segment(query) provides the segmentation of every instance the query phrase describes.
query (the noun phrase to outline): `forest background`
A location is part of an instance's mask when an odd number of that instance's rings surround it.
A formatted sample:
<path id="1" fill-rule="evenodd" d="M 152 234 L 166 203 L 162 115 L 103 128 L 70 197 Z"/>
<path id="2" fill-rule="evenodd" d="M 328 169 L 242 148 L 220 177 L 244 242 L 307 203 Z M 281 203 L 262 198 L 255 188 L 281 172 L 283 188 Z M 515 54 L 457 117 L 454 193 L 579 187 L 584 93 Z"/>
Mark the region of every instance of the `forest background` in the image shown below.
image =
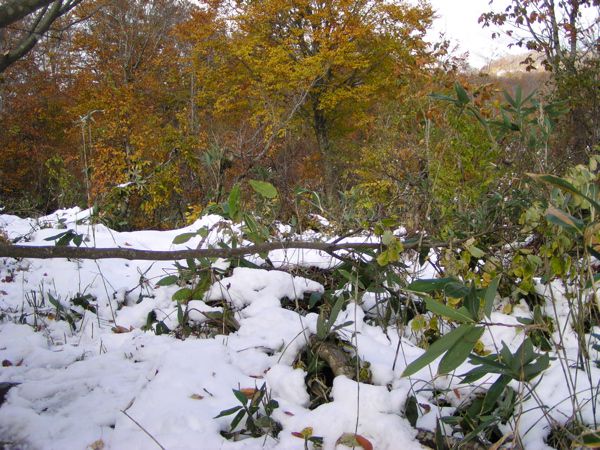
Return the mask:
<path id="1" fill-rule="evenodd" d="M 527 204 L 524 172 L 562 173 L 570 165 L 586 162 L 599 143 L 600 113 L 598 18 L 583 25 L 581 12 L 598 9 L 598 0 L 553 2 L 530 0 L 511 1 L 505 9 L 484 14 L 479 21 L 496 33 L 506 33 L 529 54 L 519 75 L 493 76 L 470 69 L 442 38 L 432 44 L 425 39 L 435 14 L 428 2 L 279 0 L 245 1 L 212 0 L 199 4 L 182 0 L 26 1 L 29 13 L 4 21 L 1 32 L 0 127 L 0 196 L 5 213 L 31 214 L 74 205 L 95 206 L 99 219 L 114 229 L 169 228 L 186 223 L 224 202 L 235 185 L 249 190 L 246 180 L 268 181 L 280 192 L 269 214 L 284 220 L 306 221 L 308 212 L 317 212 L 352 227 L 393 216 L 411 230 L 424 230 L 439 236 L 492 231 L 506 225 L 506 212 L 514 208 L 514 219 Z M 13 0 L 0 4 L 0 18 L 4 18 Z M 47 32 L 39 32 L 47 20 Z"/>

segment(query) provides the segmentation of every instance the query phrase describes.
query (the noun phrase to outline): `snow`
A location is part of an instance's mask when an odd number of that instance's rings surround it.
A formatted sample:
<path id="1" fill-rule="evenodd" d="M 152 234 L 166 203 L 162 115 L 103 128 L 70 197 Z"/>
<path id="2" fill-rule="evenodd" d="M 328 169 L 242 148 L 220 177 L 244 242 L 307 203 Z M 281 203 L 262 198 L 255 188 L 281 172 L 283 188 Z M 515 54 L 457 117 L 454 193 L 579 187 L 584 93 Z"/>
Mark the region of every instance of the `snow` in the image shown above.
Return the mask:
<path id="1" fill-rule="evenodd" d="M 172 262 L 105 260 L 19 260 L 0 258 L 0 371 L 0 382 L 15 382 L 0 410 L 0 442 L 9 442 L 16 448 L 43 449 L 80 449 L 89 448 L 134 449 L 159 448 L 154 439 L 167 449 L 304 449 L 304 440 L 291 434 L 312 426 L 314 436 L 322 436 L 325 449 L 342 448 L 335 443 L 342 434 L 358 432 L 378 449 L 421 448 L 403 410 L 408 397 L 414 394 L 422 407 L 417 426 L 434 430 L 437 417 L 448 415 L 495 380 L 495 376 L 485 377 L 478 386 L 462 386 L 457 375 L 436 376 L 437 360 L 408 379 L 400 376 L 406 366 L 423 354 L 409 328 L 381 327 L 370 321 L 383 297 L 370 292 L 350 303 L 337 319 L 336 325 L 352 322 L 335 331 L 340 339 L 354 345 L 355 353 L 370 364 L 372 384 L 358 383 L 340 375 L 333 380 L 332 401 L 310 410 L 304 368 L 294 366 L 297 356 L 306 348 L 309 337 L 316 332 L 318 314 L 297 312 L 296 303 L 325 290 L 321 283 L 284 271 L 293 266 L 331 268 L 339 264 L 332 256 L 309 250 L 275 250 L 268 257 L 279 271 L 238 267 L 230 269 L 228 260 L 216 260 L 212 266 L 214 281 L 202 299 L 189 302 L 189 320 L 196 324 L 206 323 L 208 314 L 222 313 L 226 304 L 239 324 L 238 331 L 179 339 L 170 334 L 159 335 L 145 328 L 149 312 L 171 329 L 178 327 L 177 304 L 170 299 L 179 286 L 155 286 L 158 281 L 175 270 Z M 35 220 L 0 214 L 0 229 L 11 239 L 27 245 L 50 245 L 48 238 L 69 229 L 87 236 L 82 245 L 163 250 L 214 246 L 240 229 L 217 216 L 207 216 L 180 230 L 120 233 L 89 222 L 92 211 L 72 208 Z M 550 427 L 535 399 L 541 399 L 556 422 L 565 423 L 577 406 L 588 423 L 594 423 L 592 394 L 600 379 L 600 370 L 593 367 L 590 378 L 557 358 L 536 386 L 536 397 L 526 400 L 518 423 L 526 448 L 542 449 Z M 279 404 L 272 417 L 283 426 L 277 438 L 268 437 L 227 440 L 219 432 L 228 430 L 233 416 L 215 418 L 222 411 L 240 404 L 231 390 L 263 386 Z M 487 350 L 495 353 L 503 341 L 513 351 L 522 343 L 523 333 L 516 317 L 532 317 L 526 305 L 517 305 L 511 315 L 495 311 L 481 340 Z M 568 331 L 568 305 L 563 291 L 553 285 L 554 309 L 560 312 L 562 330 Z M 75 319 L 73 329 L 66 320 L 56 320 L 56 308 L 48 302 L 51 294 Z M 72 305 L 70 299 L 89 293 L 99 314 Z M 432 265 L 419 266 L 407 260 L 411 277 L 434 277 Z M 205 239 L 199 235 L 182 244 L 172 244 L 174 237 L 203 229 L 209 231 Z M 438 406 L 432 395 L 434 388 L 444 393 L 451 406 Z M 576 361 L 577 344 L 567 340 L 568 357 Z M 463 374 L 473 367 L 466 361 L 454 374 Z M 569 399 L 569 389 L 578 392 L 576 406 Z M 341 241 L 365 241 L 365 237 L 355 236 Z M 565 373 L 569 374 L 568 390 L 565 386 Z"/>

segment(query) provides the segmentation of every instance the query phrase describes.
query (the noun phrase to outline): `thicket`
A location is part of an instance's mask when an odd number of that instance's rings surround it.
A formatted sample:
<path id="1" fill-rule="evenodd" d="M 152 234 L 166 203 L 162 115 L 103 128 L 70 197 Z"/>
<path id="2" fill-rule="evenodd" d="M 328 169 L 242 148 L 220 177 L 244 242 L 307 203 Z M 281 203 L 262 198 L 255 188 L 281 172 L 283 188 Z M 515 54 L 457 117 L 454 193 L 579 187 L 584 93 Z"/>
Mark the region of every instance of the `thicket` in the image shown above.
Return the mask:
<path id="1" fill-rule="evenodd" d="M 566 162 L 584 163 L 597 142 L 598 90 L 597 51 L 588 45 L 581 59 L 569 54 L 534 95 L 516 106 L 506 99 L 515 98 L 519 83 L 464 74 L 462 62 L 448 53 L 448 42 L 429 45 L 424 39 L 434 14 L 425 2 L 412 6 L 387 2 L 313 2 L 309 1 L 209 2 L 200 7 L 186 1 L 158 0 L 154 2 L 86 0 L 62 18 L 27 56 L 1 73 L 0 110 L 2 147 L 0 195 L 6 212 L 45 212 L 68 205 L 95 206 L 102 221 L 117 229 L 162 228 L 180 225 L 223 200 L 233 185 L 248 178 L 267 181 L 276 186 L 283 200 L 277 215 L 284 219 L 320 208 L 340 221 L 400 217 L 410 229 L 460 233 L 457 223 L 469 222 L 475 208 L 517 187 L 526 171 L 563 172 Z M 33 18 L 25 18 L 5 29 L 2 45 L 8 49 Z M 452 106 L 433 94 L 453 94 L 457 82 L 466 92 L 471 102 Z M 584 29 L 576 37 L 584 44 Z M 508 125 L 514 132 L 499 134 Z"/>
<path id="2" fill-rule="evenodd" d="M 281 237 L 272 226 L 277 219 L 291 223 L 293 233 L 322 227 L 315 213 L 331 219 L 331 233 L 372 233 L 382 246 L 342 258 L 344 264 L 326 276 L 327 294 L 294 306 L 299 313 L 320 312 L 318 333 L 296 363 L 307 370 L 313 405 L 326 401 L 332 372 L 367 382 L 370 374 L 364 362 L 331 356 L 341 348 L 334 323 L 343 306 L 367 293 L 378 299 L 368 319 L 382 327 L 409 328 L 428 351 L 404 371 L 408 377 L 441 355 L 439 374 L 452 372 L 467 358 L 477 367 L 462 378 L 471 384 L 487 372 L 501 375 L 485 394 L 462 405 L 454 416 L 441 418 L 432 440 L 437 448 L 446 448 L 442 430 L 450 429 L 481 446 L 509 444 L 519 448 L 521 436 L 501 434 L 507 425 L 517 431 L 520 407 L 533 398 L 553 429 L 549 442 L 558 448 L 576 445 L 598 446 L 596 406 L 598 389 L 590 387 L 593 421 L 582 413 L 572 366 L 591 382 L 598 336 L 597 260 L 600 256 L 599 240 L 598 147 L 598 49 L 583 40 L 589 30 L 578 28 L 577 12 L 598 2 L 572 0 L 560 3 L 568 19 L 556 22 L 546 2 L 513 2 L 507 11 L 482 17 L 485 24 L 551 27 L 520 44 L 545 54 L 544 66 L 551 71 L 547 82 L 536 90 L 499 84 L 493 79 L 464 74 L 445 42 L 430 47 L 424 39 L 434 13 L 424 1 L 415 6 L 382 1 L 211 1 L 200 7 L 184 1 L 88 0 L 62 20 L 78 22 L 52 30 L 29 55 L 3 73 L 0 88 L 0 135 L 4 157 L 0 162 L 0 195 L 6 212 L 46 211 L 75 204 L 94 207 L 96 220 L 120 230 L 175 227 L 212 211 L 243 225 L 233 247 L 246 240 L 259 244 Z M 173 331 L 180 337 L 211 332 L 188 323 L 188 300 L 200 299 L 212 280 L 209 260 L 191 258 L 161 285 L 178 285 L 179 329 L 170 331 L 156 316 L 148 316 L 147 329 L 160 333 Z M 486 354 L 479 341 L 496 307 L 507 313 L 523 303 L 531 314 L 519 324 L 524 343 L 514 354 L 503 344 Z M 535 393 L 535 379 L 548 368 L 553 357 L 562 365 L 574 414 L 559 424 Z M 247 432 L 254 436 L 277 429 L 269 416 L 275 406 L 263 387 L 259 395 L 238 393 L 231 433 L 245 416 Z M 416 248 L 421 263 L 428 260 L 439 271 L 440 279 L 409 281 L 403 262 L 404 247 Z M 235 315 L 223 304 L 223 313 L 210 319 L 219 332 L 236 331 Z M 578 352 L 575 362 L 563 347 L 563 336 L 575 335 Z M 551 292 L 554 285 L 569 305 L 566 317 L 553 308 L 559 295 Z M 414 425 L 420 412 L 415 395 L 404 411 Z M 402 224 L 415 241 L 401 240 L 391 232 Z M 60 244 L 82 243 L 76 234 L 57 235 Z M 298 436 L 314 444 L 319 440 L 308 431 Z M 567 51 L 558 36 L 567 38 Z"/>

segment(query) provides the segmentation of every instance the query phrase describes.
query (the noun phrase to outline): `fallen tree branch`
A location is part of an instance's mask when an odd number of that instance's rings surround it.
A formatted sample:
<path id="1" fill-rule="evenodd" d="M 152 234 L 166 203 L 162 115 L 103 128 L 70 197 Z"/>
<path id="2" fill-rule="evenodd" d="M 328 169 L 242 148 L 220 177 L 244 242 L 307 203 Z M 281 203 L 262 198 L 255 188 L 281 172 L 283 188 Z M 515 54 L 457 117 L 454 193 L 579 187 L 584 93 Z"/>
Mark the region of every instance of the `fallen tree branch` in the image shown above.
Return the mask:
<path id="1" fill-rule="evenodd" d="M 327 363 L 335 376 L 343 375 L 354 380 L 356 379 L 356 371 L 351 362 L 351 356 L 333 342 L 319 340 L 314 334 L 310 339 L 311 349 L 313 353 Z"/>
<path id="2" fill-rule="evenodd" d="M 0 244 L 0 257 L 43 259 L 59 258 L 82 259 L 114 259 L 159 261 L 178 260 L 190 258 L 230 258 L 263 253 L 275 250 L 304 249 L 321 251 L 336 257 L 335 252 L 342 251 L 350 252 L 354 251 L 377 250 L 384 248 L 381 243 L 338 243 L 295 241 L 279 241 L 234 248 L 220 248 L 173 250 L 165 251 L 128 248 L 106 248 L 59 246 L 33 246 Z M 420 244 L 417 240 L 411 239 L 403 243 L 405 249 L 417 248 Z M 422 247 L 448 247 L 449 243 L 423 243 Z"/>

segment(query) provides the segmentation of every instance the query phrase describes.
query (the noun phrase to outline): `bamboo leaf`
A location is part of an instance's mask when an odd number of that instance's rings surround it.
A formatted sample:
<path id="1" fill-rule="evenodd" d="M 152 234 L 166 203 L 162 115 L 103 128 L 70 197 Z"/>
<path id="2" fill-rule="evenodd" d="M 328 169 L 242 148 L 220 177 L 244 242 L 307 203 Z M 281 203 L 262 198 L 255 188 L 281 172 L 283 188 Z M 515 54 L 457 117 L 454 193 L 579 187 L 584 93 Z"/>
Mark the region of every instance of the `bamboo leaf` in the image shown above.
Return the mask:
<path id="1" fill-rule="evenodd" d="M 470 316 L 468 311 L 464 308 L 456 309 L 451 308 L 443 304 L 438 302 L 430 297 L 425 298 L 427 309 L 434 313 L 457 321 L 461 323 L 474 323 L 474 318 Z"/>
<path id="2" fill-rule="evenodd" d="M 484 331 L 484 327 L 473 327 L 471 326 L 461 339 L 460 339 L 449 349 L 440 362 L 438 369 L 438 374 L 446 374 L 455 369 L 466 360 L 469 355 Z"/>
<path id="3" fill-rule="evenodd" d="M 241 204 L 241 192 L 239 184 L 235 184 L 231 190 L 228 201 L 229 216 L 232 221 L 237 222 L 240 220 Z"/>
<path id="4" fill-rule="evenodd" d="M 437 278 L 433 279 L 421 279 L 414 281 L 407 286 L 407 290 L 415 292 L 420 292 L 427 293 L 436 291 L 443 290 L 446 285 L 451 282 L 457 282 L 456 278 Z"/>
<path id="5" fill-rule="evenodd" d="M 233 392 L 235 397 L 245 406 L 248 400 L 248 396 L 245 393 L 240 390 L 235 390 L 234 388 Z"/>
<path id="6" fill-rule="evenodd" d="M 490 318 L 492 313 L 494 300 L 496 295 L 500 280 L 500 277 L 496 277 L 496 278 L 492 280 L 486 289 L 484 293 L 484 313 L 486 317 Z"/>
<path id="7" fill-rule="evenodd" d="M 600 204 L 594 199 L 584 194 L 580 191 L 568 181 L 562 178 L 553 175 L 545 174 L 537 174 L 527 173 L 526 175 L 536 181 L 545 183 L 558 188 L 569 193 L 580 196 L 587 200 L 599 213 L 600 211 Z"/>
<path id="8" fill-rule="evenodd" d="M 461 325 L 461 326 L 441 337 L 431 345 L 427 351 L 424 354 L 407 366 L 402 374 L 402 377 L 410 376 L 422 369 L 424 367 L 428 365 L 453 346 L 458 341 L 464 337 L 466 333 L 474 329 L 474 325 Z"/>
<path id="9" fill-rule="evenodd" d="M 194 237 L 197 236 L 197 232 L 193 232 L 188 233 L 183 233 L 179 235 L 175 236 L 175 237 L 172 242 L 174 244 L 181 244 L 185 243 Z"/>
<path id="10" fill-rule="evenodd" d="M 169 286 L 177 283 L 178 279 L 178 276 L 174 275 L 170 275 L 168 276 L 163 278 L 156 283 L 156 286 Z"/>
<path id="11" fill-rule="evenodd" d="M 545 213 L 547 220 L 554 224 L 562 227 L 563 228 L 575 231 L 582 233 L 584 228 L 584 223 L 580 220 L 561 210 L 551 206 L 549 206 Z"/>

